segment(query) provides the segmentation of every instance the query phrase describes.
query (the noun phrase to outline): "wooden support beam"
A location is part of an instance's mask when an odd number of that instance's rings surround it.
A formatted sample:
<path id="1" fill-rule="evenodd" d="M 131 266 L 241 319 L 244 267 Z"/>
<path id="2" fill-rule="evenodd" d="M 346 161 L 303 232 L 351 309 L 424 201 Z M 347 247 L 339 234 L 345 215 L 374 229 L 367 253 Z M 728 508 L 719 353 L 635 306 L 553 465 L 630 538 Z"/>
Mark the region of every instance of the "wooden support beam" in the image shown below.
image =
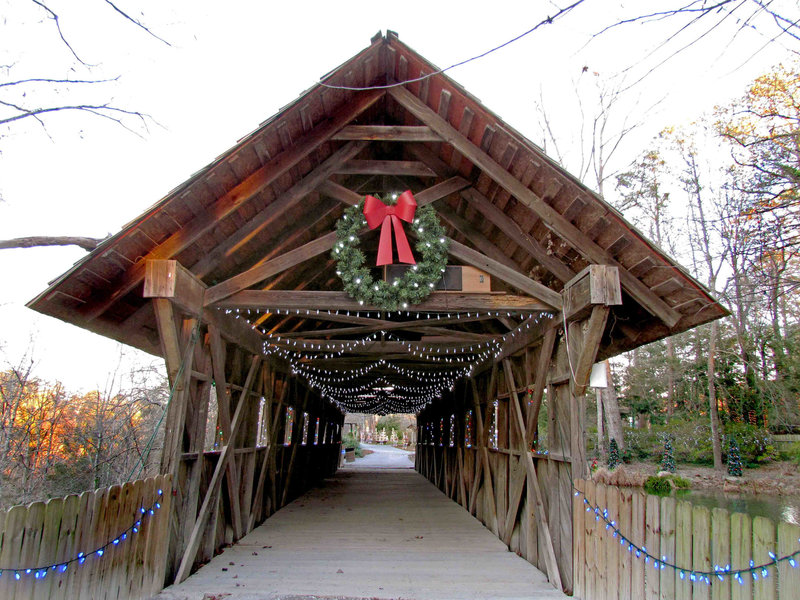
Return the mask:
<path id="1" fill-rule="evenodd" d="M 171 258 L 193 243 L 209 230 L 260 192 L 267 186 L 294 167 L 310 153 L 383 97 L 385 92 L 381 90 L 354 92 L 352 100 L 346 103 L 343 109 L 317 127 L 221 197 L 210 209 L 203 212 L 149 252 L 144 258 L 133 265 L 123 276 L 121 281 L 107 297 L 92 303 L 82 310 L 82 314 L 88 321 L 95 318 L 106 311 L 109 307 L 136 287 L 143 280 L 145 260 Z M 126 235 L 132 234 L 134 230 L 129 230 Z"/>
<path id="2" fill-rule="evenodd" d="M 329 179 L 320 184 L 316 191 L 322 194 L 351 206 L 354 206 L 359 204 L 363 198 L 363 196 Z"/>
<path id="3" fill-rule="evenodd" d="M 289 386 L 286 378 L 281 387 L 281 394 L 276 407 L 272 407 L 275 402 L 274 397 L 271 398 L 265 409 L 265 414 L 268 421 L 267 426 L 268 444 L 259 473 L 259 478 L 256 485 L 254 499 L 248 519 L 246 532 L 251 531 L 255 525 L 256 513 L 263 501 L 264 488 L 268 473 L 274 460 L 276 449 L 278 427 L 277 421 L 278 417 L 288 395 Z"/>
<path id="4" fill-rule="evenodd" d="M 366 147 L 367 142 L 348 142 L 295 184 L 267 205 L 212 250 L 192 267 L 193 272 L 203 277 L 211 272 L 221 260 L 232 256 L 260 234 L 268 226 L 302 201 L 333 174 L 337 168 Z"/>
<path id="5" fill-rule="evenodd" d="M 476 434 L 480 442 L 478 450 L 482 464 L 484 481 L 485 495 L 489 498 L 490 510 L 490 514 L 496 517 L 494 532 L 497 535 L 502 535 L 501 522 L 498 516 L 493 484 L 492 481 L 492 471 L 486 444 L 488 437 L 488 432 L 484 428 L 484 422 L 481 415 L 480 408 L 480 395 L 474 378 L 470 378 L 473 394 L 473 404 L 475 411 Z"/>
<path id="6" fill-rule="evenodd" d="M 595 360 L 606 325 L 610 310 L 608 306 L 596 305 L 593 309 L 585 330 L 577 361 L 574 367 L 573 394 L 579 396 L 585 393 L 592 367 Z"/>
<path id="7" fill-rule="evenodd" d="M 613 265 L 620 268 L 620 279 L 627 292 L 650 313 L 660 318 L 667 326 L 672 327 L 680 320 L 681 315 L 622 266 L 614 257 L 556 211 L 467 138 L 423 103 L 408 90 L 402 87 L 388 89 L 389 94 L 406 110 L 438 134 L 505 190 L 534 211 L 551 230 L 571 244 L 573 248 L 593 263 Z"/>
<path id="8" fill-rule="evenodd" d="M 198 316 L 202 309 L 206 286 L 187 269 L 175 260 L 148 260 L 145 267 L 145 277 L 142 296 L 146 298 L 162 298 L 167 299 L 188 315 Z"/>
<path id="9" fill-rule="evenodd" d="M 435 202 L 470 186 L 470 182 L 460 176 L 456 176 L 448 179 L 423 190 L 418 193 L 414 194 L 418 207 L 421 207 Z"/>
<path id="10" fill-rule="evenodd" d="M 535 238 L 527 233 L 510 217 L 474 188 L 462 191 L 461 196 L 483 216 L 492 223 L 521 248 L 536 260 L 541 265 L 561 281 L 566 282 L 573 278 L 575 274 L 570 268 L 553 255 L 548 253 Z"/>
<path id="11" fill-rule="evenodd" d="M 215 384 L 217 393 L 218 415 L 219 424 L 223 437 L 227 444 L 235 446 L 235 433 L 232 429 L 231 415 L 232 395 L 226 380 L 226 348 L 219 333 L 218 327 L 209 323 L 209 343 Z M 228 492 L 230 498 L 235 498 L 238 494 L 238 473 L 233 462 L 226 464 L 226 484 Z M 241 536 L 242 528 L 241 515 L 238 502 L 231 502 L 232 524 L 236 539 Z M 236 408 L 245 403 L 246 397 L 242 395 Z"/>
<path id="12" fill-rule="evenodd" d="M 491 241 L 469 222 L 445 205 L 441 204 L 437 207 L 437 211 L 441 219 L 464 237 L 473 246 L 481 253 L 515 271 L 521 275 L 525 276 L 521 271 L 519 265 L 510 258 Z"/>
<path id="13" fill-rule="evenodd" d="M 237 406 L 231 425 L 231 434 L 228 439 L 229 443 L 223 447 L 216 465 L 188 543 L 175 578 L 175 583 L 179 583 L 185 580 L 189 574 L 202 538 L 202 533 L 210 516 L 211 511 L 216 507 L 220 492 L 223 475 L 234 453 L 235 444 L 233 443 L 241 426 L 247 403 L 246 398 L 248 394 L 244 394 Z M 260 356 L 254 356 L 251 365 L 247 380 L 246 388 L 248 392 L 247 385 L 252 385 L 254 378 L 254 374 L 260 363 Z M 238 498 L 232 498 L 235 502 L 238 507 Z M 235 492 L 238 494 L 238 487 Z"/>
<path id="14" fill-rule="evenodd" d="M 154 304 L 159 332 L 165 351 L 165 360 L 172 389 L 172 401 L 169 405 L 165 425 L 165 434 L 162 451 L 160 472 L 176 475 L 179 463 L 179 456 L 183 450 L 181 446 L 183 439 L 189 385 L 197 336 L 193 336 L 182 343 L 178 335 L 177 318 L 169 299 L 155 298 Z M 196 320 L 190 319 L 191 325 L 195 326 Z"/>
<path id="15" fill-rule="evenodd" d="M 523 451 L 521 459 L 527 469 L 527 484 L 533 489 L 536 511 L 538 529 L 537 533 L 543 540 L 544 558 L 548 579 L 556 589 L 563 589 L 548 521 L 544 511 L 544 504 L 536 470 L 530 453 L 527 448 Z M 509 360 L 504 358 L 503 364 L 508 386 L 512 391 L 511 396 L 511 412 L 516 426 L 519 439 L 525 439 L 526 433 L 526 426 L 524 421 L 511 367 Z"/>
<path id="16" fill-rule="evenodd" d="M 502 280 L 545 304 L 552 310 L 560 310 L 562 305 L 562 298 L 560 294 L 495 260 L 454 240 L 449 239 L 449 254 Z"/>
<path id="17" fill-rule="evenodd" d="M 304 424 L 305 412 L 307 408 L 310 393 L 310 389 L 306 387 L 300 408 L 296 412 L 297 417 L 296 419 L 290 458 L 286 473 L 282 496 L 281 495 L 280 507 L 285 506 L 289 498 L 296 468 L 297 453 L 302 444 L 302 439 Z"/>
<path id="18" fill-rule="evenodd" d="M 253 285 L 332 249 L 337 239 L 335 230 L 269 261 L 238 274 L 208 289 L 205 298 L 205 304 L 209 305 L 228 297 Z"/>
<path id="19" fill-rule="evenodd" d="M 590 265 L 585 268 L 565 285 L 563 293 L 564 318 L 568 321 L 582 319 L 592 311 L 592 307 L 598 305 L 612 306 L 622 304 L 622 296 L 619 275 L 619 271 L 616 267 L 604 265 Z"/>
<path id="20" fill-rule="evenodd" d="M 417 177 L 435 177 L 436 175 L 428 166 L 421 162 L 417 161 L 387 160 L 373 160 L 351 159 L 336 169 L 335 172 L 339 174 L 352 175 L 387 175 Z"/>
<path id="21" fill-rule="evenodd" d="M 351 125 L 344 128 L 333 136 L 333 140 L 340 141 L 359 140 L 405 142 L 434 142 L 441 141 L 441 138 L 428 127 L 422 126 L 373 125 Z"/>
<path id="22" fill-rule="evenodd" d="M 266 290 L 244 290 L 212 305 L 217 308 L 231 308 L 269 310 L 315 310 L 324 306 L 326 310 L 353 311 L 379 311 L 379 308 L 361 304 L 343 292 Z M 432 312 L 487 311 L 532 312 L 551 311 L 552 307 L 537 299 L 500 293 L 490 293 L 478 294 L 451 292 L 433 292 L 428 298 L 408 309 L 418 312 Z"/>
<path id="23" fill-rule="evenodd" d="M 549 370 L 557 336 L 557 327 L 550 327 L 545 330 L 544 336 L 539 351 L 533 376 L 533 390 L 532 397 L 529 403 L 527 412 L 526 447 L 530 449 L 533 441 L 544 392 L 547 384 L 547 374 Z"/>

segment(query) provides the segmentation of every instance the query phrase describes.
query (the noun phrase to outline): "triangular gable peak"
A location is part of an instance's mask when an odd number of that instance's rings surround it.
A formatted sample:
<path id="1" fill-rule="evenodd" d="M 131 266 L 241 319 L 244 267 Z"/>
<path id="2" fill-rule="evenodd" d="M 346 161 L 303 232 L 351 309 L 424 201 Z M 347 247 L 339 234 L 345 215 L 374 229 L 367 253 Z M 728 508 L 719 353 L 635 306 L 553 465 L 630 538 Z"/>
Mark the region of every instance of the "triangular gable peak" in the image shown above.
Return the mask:
<path id="1" fill-rule="evenodd" d="M 151 352 L 162 354 L 154 310 L 142 290 L 149 259 L 173 259 L 203 286 L 203 315 L 226 320 L 233 309 L 248 320 L 232 326 L 254 347 L 281 334 L 286 339 L 339 340 L 342 345 L 393 321 L 388 315 L 352 316 L 360 307 L 344 295 L 330 255 L 335 224 L 346 207 L 360 201 L 364 194 L 413 190 L 420 204 L 433 204 L 451 239 L 451 264 L 475 265 L 492 277 L 492 294 L 457 295 L 437 292 L 416 310 L 442 321 L 442 311 L 486 313 L 448 326 L 437 334 L 432 323 L 394 324 L 394 339 L 443 341 L 489 338 L 515 331 L 536 311 L 557 311 L 564 287 L 593 264 L 617 267 L 622 291 L 621 303 L 612 307 L 598 355 L 609 356 L 723 316 L 727 313 L 698 283 L 607 204 L 443 73 L 390 33 L 373 37 L 371 45 L 334 71 L 83 259 L 28 304 L 31 308 Z M 375 244 L 376 234 L 365 236 L 365 248 Z"/>

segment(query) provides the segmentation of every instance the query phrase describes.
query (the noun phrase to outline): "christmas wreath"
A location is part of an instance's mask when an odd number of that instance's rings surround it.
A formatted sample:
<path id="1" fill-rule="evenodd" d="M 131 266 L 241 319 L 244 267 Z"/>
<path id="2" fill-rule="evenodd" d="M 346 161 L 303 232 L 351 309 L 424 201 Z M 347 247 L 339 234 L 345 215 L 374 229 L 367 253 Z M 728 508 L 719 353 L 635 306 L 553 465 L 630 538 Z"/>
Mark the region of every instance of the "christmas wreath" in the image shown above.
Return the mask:
<path id="1" fill-rule="evenodd" d="M 360 247 L 359 235 L 368 224 L 368 219 L 364 213 L 365 202 L 378 203 L 385 208 L 394 206 L 394 201 L 387 201 L 385 205 L 377 199 L 368 196 L 365 200 L 354 206 L 349 207 L 336 225 L 337 241 L 332 252 L 332 258 L 336 261 L 337 274 L 342 280 L 346 293 L 359 302 L 386 310 L 397 310 L 419 303 L 431 293 L 443 275 L 447 264 L 448 244 L 445 231 L 431 206 L 426 206 L 411 212 L 413 218 L 410 223 L 417 240 L 414 247 L 421 260 L 409 267 L 402 276 L 390 283 L 381 279 L 375 280 L 369 267 L 365 266 L 366 258 Z M 382 246 L 385 238 L 389 239 L 389 260 L 379 264 L 391 264 L 391 235 L 389 228 L 393 226 L 398 244 L 398 251 L 402 260 L 413 263 L 413 257 L 407 260 L 409 253 L 403 251 L 400 238 L 405 239 L 399 219 L 393 217 L 394 211 L 384 211 L 379 216 L 382 222 L 373 223 L 374 219 L 370 219 L 370 227 L 382 226 L 381 239 Z M 410 192 L 405 192 L 400 198 L 414 202 Z M 384 253 L 379 248 L 379 256 Z"/>

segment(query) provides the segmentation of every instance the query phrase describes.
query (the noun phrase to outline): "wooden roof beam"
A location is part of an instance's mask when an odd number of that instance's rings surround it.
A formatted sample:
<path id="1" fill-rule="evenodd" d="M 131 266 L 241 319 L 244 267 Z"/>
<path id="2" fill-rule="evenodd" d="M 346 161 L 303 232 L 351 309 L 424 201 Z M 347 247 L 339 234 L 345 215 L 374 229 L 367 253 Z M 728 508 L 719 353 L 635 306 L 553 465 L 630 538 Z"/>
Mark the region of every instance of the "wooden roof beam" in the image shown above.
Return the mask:
<path id="1" fill-rule="evenodd" d="M 326 252 L 332 249 L 336 241 L 336 232 L 334 231 L 325 235 L 273 259 L 256 266 L 208 289 L 205 298 L 206 305 L 210 305 L 231 295 L 290 268 Z"/>
<path id="2" fill-rule="evenodd" d="M 532 236 L 527 233 L 510 217 L 474 188 L 462 191 L 461 196 L 484 217 L 511 239 L 549 272 L 563 282 L 567 282 L 575 275 L 574 271 L 554 256 L 548 253 Z"/>
<path id="3" fill-rule="evenodd" d="M 429 127 L 423 126 L 370 125 L 351 125 L 344 128 L 332 137 L 333 140 L 340 141 L 362 140 L 377 141 L 410 142 L 441 142 L 440 136 L 432 131 Z"/>
<path id="4" fill-rule="evenodd" d="M 681 319 L 681 315 L 630 273 L 606 251 L 535 194 L 495 161 L 410 92 L 402 87 L 388 89 L 388 94 L 410 113 L 438 134 L 503 188 L 536 213 L 546 226 L 568 242 L 577 251 L 589 260 L 598 264 L 607 264 L 619 267 L 622 283 L 627 292 L 649 312 L 658 317 L 671 328 Z"/>
<path id="5" fill-rule="evenodd" d="M 352 101 L 333 117 L 316 128 L 263 167 L 259 169 L 219 199 L 210 210 L 204 212 L 153 249 L 140 261 L 131 266 L 107 297 L 82 309 L 82 318 L 91 320 L 104 313 L 108 308 L 135 288 L 143 281 L 146 261 L 150 259 L 170 259 L 193 243 L 223 219 L 264 189 L 268 185 L 295 166 L 311 152 L 360 115 L 385 95 L 383 89 L 354 93 Z M 133 228 L 126 235 L 131 234 L 137 229 Z"/>
<path id="6" fill-rule="evenodd" d="M 376 311 L 381 309 L 367 305 L 362 305 L 344 292 L 324 291 L 243 290 L 211 306 L 218 308 L 276 310 L 315 310 L 323 306 L 327 310 L 354 311 Z M 418 312 L 500 311 L 518 312 L 548 312 L 552 310 L 551 306 L 533 298 L 500 293 L 487 293 L 481 294 L 446 292 L 433 292 L 429 297 L 411 308 L 390 312 L 403 312 L 408 310 Z"/>
<path id="7" fill-rule="evenodd" d="M 498 278 L 512 286 L 528 294 L 547 305 L 552 310 L 561 310 L 562 304 L 561 294 L 550 289 L 502 263 L 487 256 L 454 240 L 449 239 L 449 254 Z"/>
<path id="8" fill-rule="evenodd" d="M 372 160 L 352 159 L 336 169 L 336 173 L 350 175 L 385 175 L 404 176 L 427 177 L 435 177 L 436 175 L 428 166 L 421 162 L 417 161 L 389 160 Z"/>
<path id="9" fill-rule="evenodd" d="M 207 274 L 221 258 L 231 256 L 261 232 L 266 227 L 286 211 L 302 201 L 308 194 L 312 192 L 335 171 L 338 167 L 360 151 L 366 146 L 367 142 L 349 142 L 339 149 L 297 183 L 282 194 L 249 220 L 232 235 L 200 261 L 192 267 L 194 273 Z"/>

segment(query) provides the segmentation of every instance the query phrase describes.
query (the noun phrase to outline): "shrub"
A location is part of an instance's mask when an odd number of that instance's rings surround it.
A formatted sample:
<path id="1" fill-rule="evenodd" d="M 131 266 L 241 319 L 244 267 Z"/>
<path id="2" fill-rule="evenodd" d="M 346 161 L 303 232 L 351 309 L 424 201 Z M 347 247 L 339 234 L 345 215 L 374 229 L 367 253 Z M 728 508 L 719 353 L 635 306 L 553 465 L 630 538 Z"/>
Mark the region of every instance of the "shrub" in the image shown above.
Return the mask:
<path id="1" fill-rule="evenodd" d="M 673 488 L 673 484 L 668 477 L 650 476 L 645 482 L 644 489 L 647 493 L 655 495 L 664 496 L 669 495 Z"/>
<path id="2" fill-rule="evenodd" d="M 780 452 L 780 459 L 792 462 L 800 467 L 800 442 L 796 442 L 788 445 L 787 449 Z"/>
<path id="3" fill-rule="evenodd" d="M 626 455 L 635 460 L 652 460 L 660 464 L 664 451 L 666 438 L 670 436 L 675 463 L 706 465 L 713 465 L 713 451 L 709 424 L 704 420 L 689 420 L 675 416 L 669 424 L 653 426 L 648 430 L 630 429 L 625 430 Z M 753 467 L 776 459 L 780 456 L 775 447 L 772 437 L 767 430 L 746 423 L 727 423 L 722 441 L 723 452 L 728 448 L 728 436 L 735 436 L 738 443 L 742 462 L 746 466 Z"/>
<path id="4" fill-rule="evenodd" d="M 674 475 L 670 477 L 676 489 L 690 489 L 691 485 L 689 480 L 678 475 Z"/>

